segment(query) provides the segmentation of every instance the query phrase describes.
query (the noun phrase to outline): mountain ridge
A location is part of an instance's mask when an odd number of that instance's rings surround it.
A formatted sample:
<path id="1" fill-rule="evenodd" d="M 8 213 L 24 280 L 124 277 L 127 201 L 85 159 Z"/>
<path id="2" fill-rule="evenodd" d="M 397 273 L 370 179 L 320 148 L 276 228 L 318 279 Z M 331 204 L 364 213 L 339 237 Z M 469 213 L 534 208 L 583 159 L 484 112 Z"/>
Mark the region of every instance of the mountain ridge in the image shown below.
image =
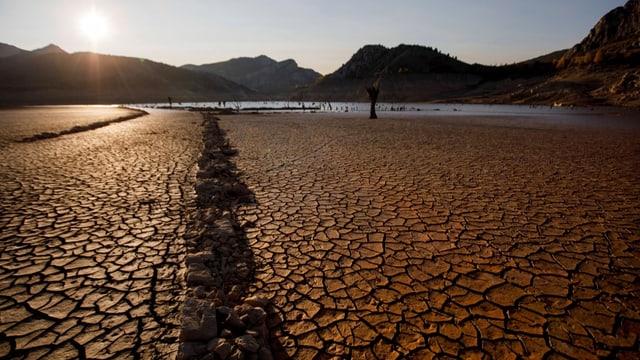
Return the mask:
<path id="1" fill-rule="evenodd" d="M 245 86 L 259 93 L 272 98 L 282 97 L 286 97 L 298 88 L 309 85 L 322 75 L 313 70 L 299 67 L 296 61 L 292 59 L 287 59 L 279 62 L 265 55 L 260 55 L 256 57 L 240 57 L 220 62 L 198 65 L 194 65 L 190 64 L 181 66 L 181 68 L 197 71 L 212 73 L 223 77 Z"/>
<path id="2" fill-rule="evenodd" d="M 451 101 L 497 103 L 640 106 L 640 0 L 629 0 L 625 5 L 611 10 L 599 20 L 581 42 L 566 50 L 560 50 L 518 63 L 498 66 L 465 63 L 432 47 L 403 44 L 390 48 L 379 45 L 365 45 L 333 73 L 322 76 L 313 70 L 301 68 L 292 58 L 278 62 L 265 55 L 235 58 L 222 62 L 200 65 L 184 65 L 179 68 L 146 60 L 148 66 L 140 66 L 140 59 L 88 53 L 69 54 L 54 44 L 30 52 L 0 42 L 0 73 L 4 81 L 0 84 L 0 101 L 8 103 L 12 101 L 34 103 L 52 102 L 165 101 L 169 96 L 179 101 L 259 100 L 284 98 L 294 100 L 329 101 L 368 101 L 365 87 L 381 80 L 380 101 Z M 101 64 L 111 64 L 106 73 L 112 75 L 99 77 L 89 71 Z"/>
<path id="3" fill-rule="evenodd" d="M 518 77 L 530 82 L 532 78 L 549 75 L 554 69 L 553 63 L 563 52 L 556 52 L 515 64 L 500 66 L 490 66 L 478 64 L 468 64 L 435 48 L 419 45 L 400 45 L 390 48 L 380 45 L 366 45 L 361 48 L 344 64 L 336 71 L 323 77 L 312 86 L 302 90 L 296 95 L 300 99 L 311 99 L 323 101 L 368 101 L 365 87 L 375 82 L 381 82 L 380 100 L 399 102 L 434 101 L 465 98 L 467 92 L 480 88 L 489 82 L 496 82 L 514 77 Z M 495 90 L 487 90 L 484 94 Z"/>
<path id="4" fill-rule="evenodd" d="M 12 45 L 4 43 L 0 43 L 0 58 L 8 57 L 16 55 L 23 53 L 27 51 Z"/>
<path id="5" fill-rule="evenodd" d="M 68 104 L 115 103 L 166 102 L 170 97 L 175 101 L 200 101 L 241 100 L 250 99 L 255 95 L 252 91 L 231 81 L 212 74 L 198 73 L 149 60 L 129 57 L 98 54 L 90 52 L 67 53 L 54 44 L 35 51 L 20 53 L 11 56 L 0 58 L 0 76 L 3 80 L 0 84 L 0 105 L 33 104 Z"/>

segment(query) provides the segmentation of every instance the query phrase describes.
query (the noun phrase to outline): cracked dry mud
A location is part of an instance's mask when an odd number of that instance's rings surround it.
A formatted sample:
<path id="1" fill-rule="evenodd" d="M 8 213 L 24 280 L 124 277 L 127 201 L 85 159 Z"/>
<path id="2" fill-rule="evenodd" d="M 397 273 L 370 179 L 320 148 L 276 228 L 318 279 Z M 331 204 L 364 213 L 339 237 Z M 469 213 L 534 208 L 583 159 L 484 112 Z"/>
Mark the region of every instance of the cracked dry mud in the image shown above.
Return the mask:
<path id="1" fill-rule="evenodd" d="M 469 117 L 445 120 L 437 117 L 396 117 L 372 121 L 359 114 L 311 114 L 303 115 L 255 115 L 223 117 L 220 124 L 239 153 L 233 160 L 243 173 L 241 179 L 255 195 L 256 204 L 243 205 L 234 211 L 239 224 L 243 224 L 257 264 L 256 281 L 250 292 L 270 299 L 277 311 L 268 319 L 276 356 L 298 359 L 353 358 L 361 359 L 432 358 L 635 358 L 639 357 L 640 312 L 640 137 L 638 131 L 560 126 L 506 117 L 500 121 Z"/>
<path id="2" fill-rule="evenodd" d="M 151 115 L 89 131 L 28 143 L 6 141 L 0 147 L 0 315 L 0 358 L 23 359 L 103 359 L 172 358 L 177 353 L 180 328 L 179 310 L 184 294 L 181 272 L 184 267 L 185 246 L 182 238 L 186 224 L 185 217 L 194 206 L 194 182 L 198 157 L 202 146 L 201 116 L 197 113 L 153 111 Z"/>

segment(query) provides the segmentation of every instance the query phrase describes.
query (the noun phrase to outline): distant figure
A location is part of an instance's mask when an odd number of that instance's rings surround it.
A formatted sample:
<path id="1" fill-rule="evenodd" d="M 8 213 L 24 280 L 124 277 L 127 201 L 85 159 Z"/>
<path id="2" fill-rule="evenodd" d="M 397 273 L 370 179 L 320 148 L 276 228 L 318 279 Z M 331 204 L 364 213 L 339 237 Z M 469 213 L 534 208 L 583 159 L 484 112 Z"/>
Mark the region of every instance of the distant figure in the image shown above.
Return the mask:
<path id="1" fill-rule="evenodd" d="M 168 100 L 169 104 L 169 108 L 172 108 L 172 99 L 169 95 Z"/>
<path id="2" fill-rule="evenodd" d="M 371 85 L 366 88 L 369 98 L 371 102 L 370 113 L 370 119 L 377 119 L 375 108 L 379 93 L 380 83 L 380 79 L 378 79 Z"/>

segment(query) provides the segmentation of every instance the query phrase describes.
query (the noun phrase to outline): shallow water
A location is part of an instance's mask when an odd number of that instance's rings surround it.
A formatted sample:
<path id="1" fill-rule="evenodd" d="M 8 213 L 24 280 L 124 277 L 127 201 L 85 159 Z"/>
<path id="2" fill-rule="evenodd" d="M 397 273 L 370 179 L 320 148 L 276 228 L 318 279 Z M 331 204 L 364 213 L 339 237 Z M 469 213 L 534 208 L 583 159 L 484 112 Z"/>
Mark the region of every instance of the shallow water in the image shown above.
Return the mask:
<path id="1" fill-rule="evenodd" d="M 410 103 L 382 103 L 377 104 L 376 111 L 380 119 L 403 116 L 440 117 L 453 122 L 468 121 L 467 117 L 484 118 L 485 124 L 524 127 L 580 127 L 616 129 L 625 130 L 640 130 L 640 111 L 633 109 L 598 107 L 562 107 L 534 105 L 505 105 L 459 104 Z M 230 102 L 210 102 L 172 103 L 173 108 L 203 109 L 207 108 L 230 109 L 242 112 L 277 113 L 303 112 L 342 113 L 361 113 L 366 117 L 369 111 L 370 104 L 362 102 L 322 102 L 272 101 L 250 101 Z M 157 107 L 169 107 L 169 103 L 132 104 L 132 107 L 152 108 Z"/>

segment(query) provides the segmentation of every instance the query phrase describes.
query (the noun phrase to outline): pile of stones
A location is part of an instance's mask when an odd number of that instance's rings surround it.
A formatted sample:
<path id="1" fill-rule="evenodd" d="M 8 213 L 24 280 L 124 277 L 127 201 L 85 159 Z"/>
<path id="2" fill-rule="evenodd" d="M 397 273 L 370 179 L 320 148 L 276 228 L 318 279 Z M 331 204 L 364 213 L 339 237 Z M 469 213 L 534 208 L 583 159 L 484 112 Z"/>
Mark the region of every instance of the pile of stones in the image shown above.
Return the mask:
<path id="1" fill-rule="evenodd" d="M 188 297 L 183 305 L 180 359 L 255 359 L 264 360 L 273 358 L 268 342 L 269 335 L 266 320 L 267 313 L 265 309 L 268 304 L 266 299 L 258 297 L 248 297 L 240 304 L 232 308 L 221 304 L 218 299 L 205 296 L 201 299 Z"/>
<path id="2" fill-rule="evenodd" d="M 229 159 L 234 153 L 218 127 L 217 118 L 212 114 L 204 112 L 204 150 L 200 160 L 196 186 L 198 211 L 189 222 L 189 228 L 186 236 L 187 248 L 185 279 L 188 289 L 182 312 L 181 344 L 178 359 L 184 360 L 197 359 L 246 359 L 269 360 L 273 358 L 269 343 L 269 334 L 266 322 L 269 303 L 266 298 L 247 296 L 246 292 L 253 277 L 255 266 L 252 253 L 243 234 L 243 228 L 250 225 L 236 223 L 230 211 L 235 206 L 243 202 L 251 201 L 251 192 L 237 180 L 235 170 Z"/>

